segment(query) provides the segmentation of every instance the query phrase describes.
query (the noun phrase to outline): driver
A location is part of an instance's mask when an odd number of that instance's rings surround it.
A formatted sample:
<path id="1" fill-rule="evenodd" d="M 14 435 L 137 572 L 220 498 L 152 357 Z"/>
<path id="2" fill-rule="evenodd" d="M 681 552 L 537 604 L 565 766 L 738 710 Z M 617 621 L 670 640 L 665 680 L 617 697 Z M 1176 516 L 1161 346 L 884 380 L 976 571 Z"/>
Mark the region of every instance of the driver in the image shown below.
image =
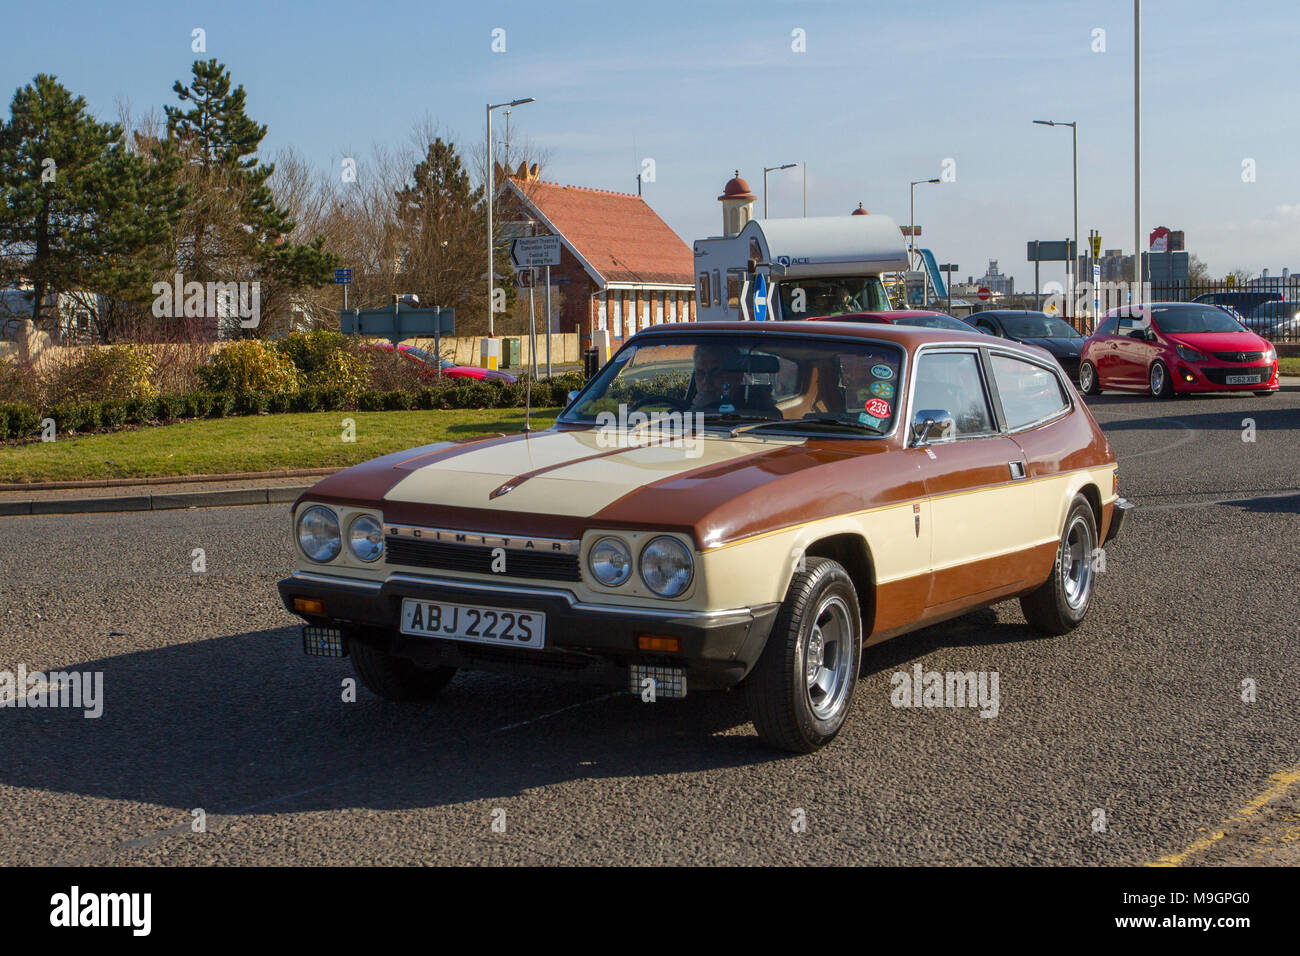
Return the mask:
<path id="1" fill-rule="evenodd" d="M 783 417 L 768 395 L 757 401 L 749 393 L 755 389 L 745 387 L 744 381 L 747 359 L 740 348 L 723 344 L 704 344 L 697 347 L 694 354 L 694 377 L 695 395 L 690 409 L 695 410 L 777 418 Z"/>

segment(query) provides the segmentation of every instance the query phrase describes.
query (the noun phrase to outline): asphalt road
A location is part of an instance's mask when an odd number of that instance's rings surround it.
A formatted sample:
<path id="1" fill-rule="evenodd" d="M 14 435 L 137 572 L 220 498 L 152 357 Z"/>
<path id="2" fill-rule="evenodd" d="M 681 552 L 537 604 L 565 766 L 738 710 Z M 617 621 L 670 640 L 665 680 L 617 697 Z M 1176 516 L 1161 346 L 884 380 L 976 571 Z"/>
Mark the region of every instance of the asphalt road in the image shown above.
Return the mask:
<path id="1" fill-rule="evenodd" d="M 833 745 L 809 757 L 777 756 L 757 743 L 738 694 L 707 694 L 651 704 L 584 685 L 462 673 L 437 703 L 393 706 L 360 689 L 356 703 L 340 699 L 351 664 L 303 657 L 293 619 L 279 606 L 273 583 L 291 568 L 284 506 L 0 519 L 0 669 L 103 671 L 105 710 L 97 720 L 69 710 L 0 709 L 0 864 L 664 863 L 1047 864 L 1140 863 L 1183 852 L 1300 763 L 1300 598 L 1300 392 L 1267 397 L 1217 397 L 1163 402 L 1107 395 L 1091 403 L 1120 457 L 1120 491 L 1141 505 L 1110 549 L 1090 619 L 1069 636 L 1045 640 L 1029 633 L 1014 602 L 868 650 L 849 726 Z M 998 672 L 1001 711 L 894 708 L 890 676 L 918 663 L 928 670 Z M 191 571 L 192 549 L 204 548 L 207 572 Z M 1254 704 L 1241 700 L 1244 679 L 1258 686 Z M 206 814 L 206 833 L 190 827 L 196 807 Z M 1243 441 L 1244 419 L 1254 419 L 1254 442 Z"/>

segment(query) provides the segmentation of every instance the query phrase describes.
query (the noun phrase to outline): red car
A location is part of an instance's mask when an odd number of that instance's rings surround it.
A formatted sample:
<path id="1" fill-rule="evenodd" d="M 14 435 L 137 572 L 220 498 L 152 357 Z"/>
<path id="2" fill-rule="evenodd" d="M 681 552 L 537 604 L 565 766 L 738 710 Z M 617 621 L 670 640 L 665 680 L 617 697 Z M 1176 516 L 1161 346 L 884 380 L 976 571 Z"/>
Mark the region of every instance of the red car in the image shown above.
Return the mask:
<path id="1" fill-rule="evenodd" d="M 453 378 L 465 378 L 493 380 L 509 383 L 517 382 L 516 378 L 504 372 L 471 366 L 457 365 L 442 358 L 441 363 L 442 375 Z M 414 363 L 425 378 L 437 378 L 438 360 L 434 355 L 419 347 L 401 344 L 395 347 L 401 356 Z M 377 343 L 364 345 L 362 348 L 389 351 L 393 351 L 394 347 L 391 343 Z"/>
<path id="2" fill-rule="evenodd" d="M 1226 391 L 1252 391 L 1259 395 L 1273 395 L 1279 388 L 1276 350 L 1270 342 L 1246 328 L 1225 310 L 1211 305 L 1183 302 L 1167 302 L 1113 309 L 1103 315 L 1096 331 L 1083 345 L 1079 376 L 1080 391 L 1093 396 L 1105 389 L 1148 392 L 1164 399 L 1178 393 Z"/>

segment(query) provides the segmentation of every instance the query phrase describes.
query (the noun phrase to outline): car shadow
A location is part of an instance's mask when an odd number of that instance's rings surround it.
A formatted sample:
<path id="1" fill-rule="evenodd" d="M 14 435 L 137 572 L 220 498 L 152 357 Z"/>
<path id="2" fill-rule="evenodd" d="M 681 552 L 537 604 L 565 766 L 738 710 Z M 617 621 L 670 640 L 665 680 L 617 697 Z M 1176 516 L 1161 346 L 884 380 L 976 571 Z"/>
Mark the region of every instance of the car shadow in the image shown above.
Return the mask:
<path id="1" fill-rule="evenodd" d="M 682 700 L 649 703 L 615 688 L 487 673 L 461 673 L 436 702 L 391 703 L 357 686 L 354 702 L 343 702 L 344 682 L 354 676 L 349 661 L 303 658 L 296 627 L 225 636 L 68 665 L 64 670 L 103 673 L 103 716 L 88 720 L 80 710 L 11 708 L 0 719 L 0 782 L 14 787 L 176 808 L 178 825 L 187 824 L 192 807 L 213 814 L 267 814 L 353 808 L 384 810 L 424 808 L 515 796 L 531 789 L 591 778 L 629 778 L 753 765 L 800 758 L 770 750 L 757 739 L 739 691 L 693 694 Z M 863 674 L 892 667 L 942 647 L 1018 641 L 1037 637 L 1024 628 L 1000 624 L 994 611 L 986 610 L 865 650 Z"/>
<path id="2" fill-rule="evenodd" d="M 1179 414 L 1179 406 L 1171 405 L 1168 415 L 1114 420 L 1100 423 L 1104 432 L 1155 430 L 1242 431 L 1244 418 L 1252 420 L 1256 431 L 1291 430 L 1300 428 L 1300 408 L 1237 409 L 1232 411 L 1186 414 Z"/>

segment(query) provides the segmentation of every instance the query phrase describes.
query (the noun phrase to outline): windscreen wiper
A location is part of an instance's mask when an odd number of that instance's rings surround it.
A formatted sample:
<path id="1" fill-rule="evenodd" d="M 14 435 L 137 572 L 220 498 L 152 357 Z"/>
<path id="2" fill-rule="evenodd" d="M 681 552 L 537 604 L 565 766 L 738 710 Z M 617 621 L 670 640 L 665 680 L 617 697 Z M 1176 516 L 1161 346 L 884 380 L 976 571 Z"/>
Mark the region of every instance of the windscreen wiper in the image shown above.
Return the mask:
<path id="1" fill-rule="evenodd" d="M 878 435 L 886 434 L 875 427 L 864 423 L 847 421 L 833 416 L 820 416 L 822 417 L 793 419 L 789 420 L 779 419 L 774 420 L 770 419 L 756 423 L 742 426 L 732 430 L 732 435 L 774 425 L 790 428 L 795 428 L 802 425 L 814 425 L 820 427 L 828 427 L 867 432 Z"/>

